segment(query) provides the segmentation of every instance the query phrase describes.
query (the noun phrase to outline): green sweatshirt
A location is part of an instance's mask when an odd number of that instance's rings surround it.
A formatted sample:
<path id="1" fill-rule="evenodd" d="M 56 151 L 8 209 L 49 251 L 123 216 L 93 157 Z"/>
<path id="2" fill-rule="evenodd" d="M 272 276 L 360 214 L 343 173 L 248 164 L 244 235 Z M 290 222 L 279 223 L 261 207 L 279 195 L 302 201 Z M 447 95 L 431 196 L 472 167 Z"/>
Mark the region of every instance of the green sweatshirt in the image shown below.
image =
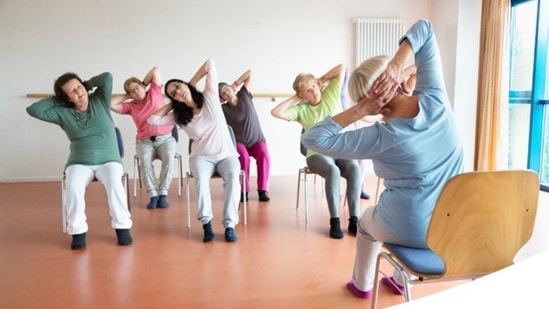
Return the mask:
<path id="1" fill-rule="evenodd" d="M 26 111 L 31 116 L 44 121 L 59 125 L 66 134 L 70 141 L 70 154 L 65 167 L 76 164 L 89 165 L 100 165 L 109 162 L 122 162 L 120 157 L 113 119 L 110 110 L 110 102 L 112 94 L 112 85 L 113 79 L 111 73 L 105 72 L 84 82 L 89 89 L 95 89 L 89 96 L 89 105 L 86 111 L 78 113 L 74 107 L 65 106 L 54 96 L 40 100 L 27 107 Z"/>

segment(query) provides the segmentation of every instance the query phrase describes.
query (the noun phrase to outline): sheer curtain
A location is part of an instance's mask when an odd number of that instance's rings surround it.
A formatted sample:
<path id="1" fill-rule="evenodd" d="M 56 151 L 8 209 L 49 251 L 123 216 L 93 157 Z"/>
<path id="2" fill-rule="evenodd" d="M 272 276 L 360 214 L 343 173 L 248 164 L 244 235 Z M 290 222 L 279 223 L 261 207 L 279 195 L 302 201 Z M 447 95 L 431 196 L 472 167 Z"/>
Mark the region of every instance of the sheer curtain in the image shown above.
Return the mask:
<path id="1" fill-rule="evenodd" d="M 480 171 L 506 168 L 507 148 L 508 70 L 508 31 L 510 8 L 510 0 L 483 0 L 482 3 L 479 78 L 477 108 L 476 140 L 474 169 Z"/>

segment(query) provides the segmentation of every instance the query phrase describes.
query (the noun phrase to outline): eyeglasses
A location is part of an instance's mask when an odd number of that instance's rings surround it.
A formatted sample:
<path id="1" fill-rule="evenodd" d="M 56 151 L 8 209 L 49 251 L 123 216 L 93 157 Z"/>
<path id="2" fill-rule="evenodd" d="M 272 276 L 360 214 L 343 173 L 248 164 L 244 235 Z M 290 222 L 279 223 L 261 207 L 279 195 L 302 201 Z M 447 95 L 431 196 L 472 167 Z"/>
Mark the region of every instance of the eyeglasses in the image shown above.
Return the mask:
<path id="1" fill-rule="evenodd" d="M 138 85 L 135 86 L 129 89 L 129 93 L 138 93 L 142 88 L 142 86 Z"/>

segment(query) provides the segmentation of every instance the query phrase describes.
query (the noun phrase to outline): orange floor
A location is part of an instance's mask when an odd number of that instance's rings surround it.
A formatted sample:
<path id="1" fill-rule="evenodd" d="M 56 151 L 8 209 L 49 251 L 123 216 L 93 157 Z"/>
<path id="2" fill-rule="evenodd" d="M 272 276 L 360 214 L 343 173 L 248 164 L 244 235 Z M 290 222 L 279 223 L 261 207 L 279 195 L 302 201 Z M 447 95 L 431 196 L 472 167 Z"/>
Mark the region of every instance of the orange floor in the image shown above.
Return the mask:
<path id="1" fill-rule="evenodd" d="M 259 204 L 255 191 L 250 194 L 247 225 L 239 224 L 236 229 L 239 240 L 235 243 L 225 243 L 221 221 L 221 181 L 215 179 L 212 183 L 215 207 L 213 225 L 218 237 L 212 243 L 202 244 L 202 228 L 194 217 L 195 213 L 193 201 L 191 230 L 186 227 L 185 202 L 184 194 L 178 198 L 175 179 L 169 197 L 172 206 L 168 209 L 146 210 L 145 205 L 148 198 L 142 191 L 132 203 L 134 245 L 126 247 L 117 246 L 114 232 L 110 227 L 103 188 L 99 183 L 91 184 L 87 192 L 89 229 L 86 249 L 79 251 L 69 250 L 70 236 L 62 233 L 60 209 L 60 182 L 24 183 L 0 183 L 0 308 L 369 308 L 370 300 L 356 299 L 343 287 L 351 276 L 354 254 L 354 238 L 347 235 L 341 241 L 328 238 L 329 218 L 320 183 L 308 182 L 308 192 L 311 221 L 306 225 L 302 206 L 296 211 L 296 176 L 275 176 L 271 179 L 270 202 Z M 457 283 L 419 285 L 413 288 L 413 295 L 418 298 Z M 402 297 L 393 295 L 381 287 L 380 307 L 404 302 Z M 369 191 L 374 192 L 375 182 L 374 178 L 366 180 Z M 363 200 L 363 208 L 374 202 Z"/>

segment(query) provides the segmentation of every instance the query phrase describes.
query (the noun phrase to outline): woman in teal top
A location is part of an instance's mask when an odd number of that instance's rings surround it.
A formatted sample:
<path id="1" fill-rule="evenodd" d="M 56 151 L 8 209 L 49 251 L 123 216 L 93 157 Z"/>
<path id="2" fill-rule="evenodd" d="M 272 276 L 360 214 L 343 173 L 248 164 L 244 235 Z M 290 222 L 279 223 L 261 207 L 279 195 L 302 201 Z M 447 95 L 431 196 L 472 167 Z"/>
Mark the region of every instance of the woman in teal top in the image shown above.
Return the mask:
<path id="1" fill-rule="evenodd" d="M 341 111 L 341 87 L 344 76 L 345 68 L 341 63 L 319 78 L 307 73 L 301 73 L 295 79 L 293 87 L 297 94 L 278 104 L 271 112 L 272 115 L 283 120 L 299 122 L 305 131 L 324 118 L 335 114 Z M 339 206 L 341 197 L 340 190 L 341 177 L 345 178 L 347 183 L 346 194 L 350 215 L 348 227 L 348 233 L 352 236 L 356 235 L 358 218 L 360 211 L 360 197 L 362 182 L 362 174 L 358 162 L 338 156 L 331 156 L 314 152 L 308 148 L 306 159 L 309 170 L 325 178 L 325 188 L 330 218 L 330 229 L 329 234 L 331 238 L 342 239 L 344 235 L 340 227 Z M 328 83 L 326 87 L 323 86 Z"/>
<path id="2" fill-rule="evenodd" d="M 27 113 L 31 116 L 60 126 L 70 140 L 70 153 L 65 168 L 64 210 L 67 217 L 67 231 L 72 237 L 71 249 L 83 249 L 86 245 L 86 234 L 88 227 L 86 220 L 84 199 L 86 186 L 96 177 L 103 184 L 106 190 L 111 221 L 111 226 L 115 229 L 119 245 L 128 245 L 133 242 L 129 230 L 132 226 L 132 222 L 123 185 L 121 181 L 123 174 L 123 168 L 116 137 L 114 123 L 110 113 L 110 101 L 112 93 L 112 75 L 106 72 L 84 82 L 75 73 L 66 73 L 62 75 L 55 81 L 54 88 L 55 95 L 41 100 L 27 107 Z"/>
<path id="3" fill-rule="evenodd" d="M 441 189 L 450 178 L 462 171 L 463 150 L 458 136 L 444 83 L 438 47 L 431 23 L 425 20 L 419 20 L 407 31 L 394 57 L 380 56 L 368 59 L 355 70 L 350 77 L 349 88 L 351 99 L 358 104 L 333 117 L 328 117 L 303 135 L 301 140 L 307 147 L 327 155 L 353 159 L 371 159 L 377 175 L 384 179 L 385 190 L 381 194 L 378 204 L 365 210 L 359 222 L 359 232 L 357 236 L 357 249 L 352 279 L 346 287 L 358 297 L 366 298 L 370 296 L 373 282 L 376 259 L 382 243 L 386 242 L 426 249 L 426 234 L 431 215 Z M 415 90 L 411 96 L 405 95 L 398 87 L 404 80 L 404 70 L 414 54 L 417 71 Z M 364 116 L 383 114 L 386 122 L 347 132 L 341 130 Z M 382 282 L 390 287 L 394 293 L 402 293 L 400 277 L 383 277 Z"/>

